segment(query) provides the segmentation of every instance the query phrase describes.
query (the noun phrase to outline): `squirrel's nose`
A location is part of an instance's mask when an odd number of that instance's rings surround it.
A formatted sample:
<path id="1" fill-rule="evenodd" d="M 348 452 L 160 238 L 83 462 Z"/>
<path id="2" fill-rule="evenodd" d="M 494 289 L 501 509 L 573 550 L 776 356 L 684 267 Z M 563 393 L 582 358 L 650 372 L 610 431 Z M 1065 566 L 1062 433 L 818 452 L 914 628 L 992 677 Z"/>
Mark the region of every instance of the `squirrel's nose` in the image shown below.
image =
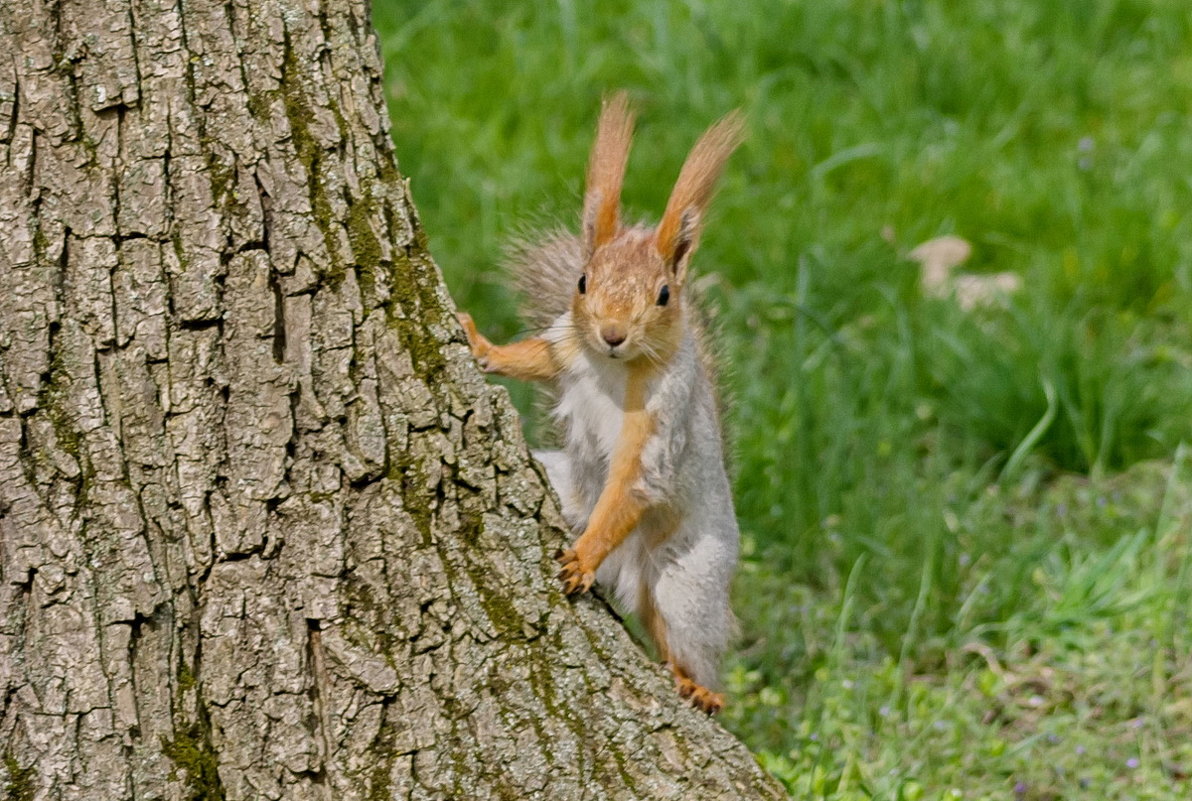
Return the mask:
<path id="1" fill-rule="evenodd" d="M 603 340 L 611 347 L 616 347 L 625 341 L 626 335 L 624 328 L 615 324 L 607 324 L 600 327 L 600 333 Z"/>

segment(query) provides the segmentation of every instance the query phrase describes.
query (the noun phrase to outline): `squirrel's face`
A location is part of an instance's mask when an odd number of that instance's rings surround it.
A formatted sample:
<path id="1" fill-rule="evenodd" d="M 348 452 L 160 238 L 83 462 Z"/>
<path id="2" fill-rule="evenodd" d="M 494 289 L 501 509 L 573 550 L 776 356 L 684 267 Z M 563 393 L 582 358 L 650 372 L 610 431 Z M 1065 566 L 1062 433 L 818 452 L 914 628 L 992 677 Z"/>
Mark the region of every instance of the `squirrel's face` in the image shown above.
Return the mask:
<path id="1" fill-rule="evenodd" d="M 682 335 L 682 296 L 677 274 L 666 265 L 654 246 L 650 232 L 631 229 L 594 252 L 577 284 L 572 304 L 572 316 L 579 338 L 585 347 L 610 359 L 629 362 L 642 357 L 660 363 L 666 360 L 677 346 Z"/>
<path id="2" fill-rule="evenodd" d="M 697 248 L 704 217 L 725 160 L 741 140 L 743 125 L 740 115 L 731 112 L 703 133 L 686 159 L 656 229 L 622 226 L 620 214 L 620 196 L 632 137 L 633 117 L 625 92 L 610 96 L 603 105 L 589 162 L 581 221 L 581 244 L 587 258 L 571 304 L 576 339 L 592 351 L 612 359 L 632 360 L 644 358 L 661 364 L 671 357 L 683 337 L 682 286 L 692 254 Z"/>

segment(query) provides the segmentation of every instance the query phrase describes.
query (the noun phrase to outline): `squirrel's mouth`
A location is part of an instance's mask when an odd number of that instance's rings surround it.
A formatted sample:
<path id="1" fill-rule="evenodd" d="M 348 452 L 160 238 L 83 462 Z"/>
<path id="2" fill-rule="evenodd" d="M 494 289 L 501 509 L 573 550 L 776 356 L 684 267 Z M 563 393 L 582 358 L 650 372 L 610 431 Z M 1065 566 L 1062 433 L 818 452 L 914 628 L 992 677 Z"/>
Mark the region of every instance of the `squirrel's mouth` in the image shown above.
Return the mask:
<path id="1" fill-rule="evenodd" d="M 604 357 L 614 360 L 623 361 L 631 356 L 632 352 L 628 341 L 611 344 L 596 336 L 589 344 L 592 350 Z"/>
<path id="2" fill-rule="evenodd" d="M 614 346 L 605 345 L 603 349 L 604 355 L 611 360 L 622 361 L 630 361 L 637 357 L 637 350 L 629 346 L 629 343 L 625 343 Z"/>

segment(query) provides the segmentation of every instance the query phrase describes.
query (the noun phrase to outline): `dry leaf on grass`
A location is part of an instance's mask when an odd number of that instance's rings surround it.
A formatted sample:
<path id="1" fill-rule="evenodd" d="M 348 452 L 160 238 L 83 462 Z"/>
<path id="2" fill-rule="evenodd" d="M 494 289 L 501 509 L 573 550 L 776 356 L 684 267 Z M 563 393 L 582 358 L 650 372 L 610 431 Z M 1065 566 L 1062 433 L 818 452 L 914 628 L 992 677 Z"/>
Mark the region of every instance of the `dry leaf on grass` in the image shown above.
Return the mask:
<path id="1" fill-rule="evenodd" d="M 950 289 L 949 275 L 953 269 L 968 260 L 972 252 L 972 246 L 968 241 L 958 236 L 947 235 L 928 240 L 918 245 L 907 254 L 910 259 L 919 262 L 921 266 L 921 279 L 924 290 L 929 294 L 936 296 L 946 296 Z"/>
<path id="2" fill-rule="evenodd" d="M 953 276 L 953 271 L 971 257 L 972 245 L 960 236 L 946 235 L 925 241 L 909 252 L 907 256 L 921 265 L 921 282 L 924 293 L 930 296 L 943 298 L 953 296 L 961 307 L 967 311 L 979 306 L 988 305 L 1021 288 L 1021 278 L 1012 272 L 1003 272 L 991 275 L 976 275 L 964 274 Z"/>

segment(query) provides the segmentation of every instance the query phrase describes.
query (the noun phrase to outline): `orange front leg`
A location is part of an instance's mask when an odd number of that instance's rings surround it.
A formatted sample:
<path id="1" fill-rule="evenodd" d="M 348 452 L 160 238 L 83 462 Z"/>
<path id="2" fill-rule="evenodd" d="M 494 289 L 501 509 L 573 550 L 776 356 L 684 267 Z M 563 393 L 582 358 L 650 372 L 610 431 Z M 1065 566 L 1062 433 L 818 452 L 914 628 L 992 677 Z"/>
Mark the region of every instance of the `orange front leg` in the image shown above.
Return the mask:
<path id="1" fill-rule="evenodd" d="M 608 554 L 620 544 L 636 526 L 646 506 L 630 491 L 628 483 L 610 481 L 603 491 L 584 532 L 570 549 L 559 552 L 556 556 L 562 567 L 558 575 L 563 582 L 565 593 L 570 594 L 588 591 L 595 580 L 595 572 Z"/>
<path id="2" fill-rule="evenodd" d="M 641 456 L 646 442 L 653 431 L 653 421 L 644 407 L 645 376 L 634 373 L 630 377 L 626 394 L 624 418 L 617 445 L 612 457 L 608 480 L 592 512 L 584 532 L 571 548 L 555 555 L 562 567 L 559 576 L 568 594 L 587 591 L 594 581 L 596 570 L 610 552 L 622 543 L 638 524 L 647 507 L 644 500 L 633 487 L 641 474 Z"/>
<path id="3" fill-rule="evenodd" d="M 548 341 L 538 338 L 531 339 L 502 346 L 494 345 L 478 331 L 470 315 L 461 312 L 456 316 L 463 327 L 473 354 L 484 371 L 523 380 L 548 380 L 557 376 L 560 370 Z"/>

